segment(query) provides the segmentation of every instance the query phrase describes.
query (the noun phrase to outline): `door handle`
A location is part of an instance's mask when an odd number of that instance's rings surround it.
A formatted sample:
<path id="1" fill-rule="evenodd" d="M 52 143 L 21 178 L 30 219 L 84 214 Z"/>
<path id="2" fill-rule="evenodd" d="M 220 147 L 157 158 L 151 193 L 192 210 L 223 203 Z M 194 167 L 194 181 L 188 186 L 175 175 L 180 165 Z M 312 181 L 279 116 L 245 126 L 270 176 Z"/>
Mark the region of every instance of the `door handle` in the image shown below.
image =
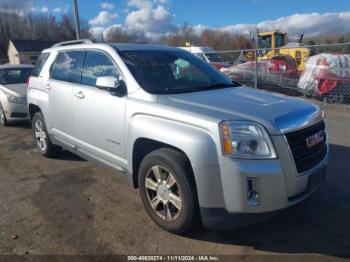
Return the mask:
<path id="1" fill-rule="evenodd" d="M 80 92 L 75 93 L 75 97 L 79 98 L 80 99 L 84 99 L 85 97 L 84 93 L 82 91 L 78 91 Z"/>
<path id="2" fill-rule="evenodd" d="M 51 88 L 50 84 L 46 84 L 45 87 L 47 90 L 51 90 Z"/>

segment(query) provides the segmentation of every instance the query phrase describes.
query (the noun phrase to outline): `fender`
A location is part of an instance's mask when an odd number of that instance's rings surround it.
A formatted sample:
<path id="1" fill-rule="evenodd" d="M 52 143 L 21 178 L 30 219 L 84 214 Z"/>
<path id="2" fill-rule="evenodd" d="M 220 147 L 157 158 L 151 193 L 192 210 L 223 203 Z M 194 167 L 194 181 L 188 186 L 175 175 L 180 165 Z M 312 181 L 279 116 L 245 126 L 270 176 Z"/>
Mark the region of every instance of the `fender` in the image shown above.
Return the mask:
<path id="1" fill-rule="evenodd" d="M 217 147 L 209 130 L 202 128 L 168 119 L 147 115 L 142 115 L 138 114 L 133 117 L 129 123 L 127 134 L 128 134 L 126 146 L 126 154 L 128 161 L 128 171 L 132 174 L 134 170 L 132 170 L 132 164 L 133 148 L 136 140 L 140 138 L 145 138 L 150 139 L 173 146 L 183 151 L 189 159 L 191 163 L 202 163 L 214 165 L 218 165 Z"/>
<path id="2" fill-rule="evenodd" d="M 137 170 L 133 170 L 133 149 L 136 141 L 140 138 L 144 138 L 170 145 L 184 152 L 190 161 L 197 187 L 198 199 L 200 206 L 220 207 L 224 206 L 224 199 L 222 195 L 222 186 L 220 176 L 220 170 L 218 156 L 218 149 L 213 136 L 208 129 L 203 128 L 169 119 L 160 118 L 155 116 L 145 115 L 137 115 L 132 118 L 128 127 L 128 133 L 126 148 L 126 153 L 128 165 L 127 170 L 129 182 L 133 183 L 134 176 L 133 172 L 137 172 Z M 211 192 L 217 195 L 216 199 L 206 192 Z"/>

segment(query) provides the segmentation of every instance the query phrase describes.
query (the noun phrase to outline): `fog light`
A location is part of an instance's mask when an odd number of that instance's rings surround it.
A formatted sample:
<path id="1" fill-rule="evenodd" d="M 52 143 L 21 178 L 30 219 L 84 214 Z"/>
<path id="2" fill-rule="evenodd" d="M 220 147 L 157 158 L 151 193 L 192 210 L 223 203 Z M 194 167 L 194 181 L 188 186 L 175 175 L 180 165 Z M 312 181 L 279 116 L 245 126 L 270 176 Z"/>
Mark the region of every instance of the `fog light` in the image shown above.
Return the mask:
<path id="1" fill-rule="evenodd" d="M 247 181 L 247 193 L 248 205 L 252 206 L 256 206 L 260 204 L 260 200 L 259 183 L 259 178 L 248 178 Z"/>

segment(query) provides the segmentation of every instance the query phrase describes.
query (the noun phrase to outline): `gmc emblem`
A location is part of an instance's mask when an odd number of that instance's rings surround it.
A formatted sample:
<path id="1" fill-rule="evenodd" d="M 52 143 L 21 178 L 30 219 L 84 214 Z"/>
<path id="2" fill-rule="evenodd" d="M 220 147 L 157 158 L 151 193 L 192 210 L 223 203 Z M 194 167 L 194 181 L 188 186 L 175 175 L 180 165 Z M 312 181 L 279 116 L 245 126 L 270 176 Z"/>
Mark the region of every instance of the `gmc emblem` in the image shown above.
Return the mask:
<path id="1" fill-rule="evenodd" d="M 325 138 L 325 132 L 326 131 L 322 130 L 317 133 L 307 138 L 306 139 L 306 144 L 308 148 L 314 147 L 316 145 L 322 142 Z"/>

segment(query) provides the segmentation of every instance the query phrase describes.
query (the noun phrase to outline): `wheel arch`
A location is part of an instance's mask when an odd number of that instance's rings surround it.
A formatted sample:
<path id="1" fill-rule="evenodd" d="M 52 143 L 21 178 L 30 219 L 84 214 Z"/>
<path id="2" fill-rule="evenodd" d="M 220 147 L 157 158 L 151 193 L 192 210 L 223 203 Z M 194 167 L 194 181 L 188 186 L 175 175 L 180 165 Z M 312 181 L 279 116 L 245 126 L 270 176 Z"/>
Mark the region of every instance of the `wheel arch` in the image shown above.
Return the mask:
<path id="1" fill-rule="evenodd" d="M 163 148 L 169 148 L 177 151 L 183 154 L 186 158 L 188 162 L 191 169 L 191 174 L 190 174 L 195 181 L 195 179 L 190 160 L 186 153 L 180 149 L 172 145 L 155 140 L 149 138 L 141 137 L 135 141 L 135 142 L 133 146 L 132 155 L 132 183 L 134 187 L 134 188 L 138 188 L 138 173 L 140 165 L 143 159 L 150 153 L 156 150 Z"/>
<path id="2" fill-rule="evenodd" d="M 41 108 L 38 106 L 34 104 L 30 103 L 28 108 L 29 112 L 30 120 L 32 120 L 35 114 L 35 113 L 40 112 L 42 112 Z"/>

